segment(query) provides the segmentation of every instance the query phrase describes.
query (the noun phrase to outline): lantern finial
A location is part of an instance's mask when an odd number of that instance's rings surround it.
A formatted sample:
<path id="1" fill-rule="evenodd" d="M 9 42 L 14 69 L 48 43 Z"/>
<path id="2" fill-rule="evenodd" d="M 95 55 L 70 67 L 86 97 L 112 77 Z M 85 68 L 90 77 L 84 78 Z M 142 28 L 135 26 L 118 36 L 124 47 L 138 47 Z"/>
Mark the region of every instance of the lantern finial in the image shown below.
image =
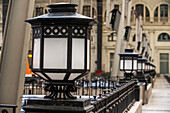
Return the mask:
<path id="1" fill-rule="evenodd" d="M 46 6 L 50 8 L 47 10 L 51 13 L 64 12 L 71 12 L 75 13 L 76 12 L 76 8 L 75 7 L 79 5 L 67 3 L 58 3 L 56 4 L 51 4 Z"/>

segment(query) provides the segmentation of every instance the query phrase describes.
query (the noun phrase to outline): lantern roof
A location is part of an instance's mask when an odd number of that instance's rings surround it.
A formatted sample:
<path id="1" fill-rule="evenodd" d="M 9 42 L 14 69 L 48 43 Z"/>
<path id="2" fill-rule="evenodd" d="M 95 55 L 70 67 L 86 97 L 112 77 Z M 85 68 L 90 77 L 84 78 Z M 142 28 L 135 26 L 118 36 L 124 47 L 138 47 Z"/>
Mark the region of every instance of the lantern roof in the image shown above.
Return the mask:
<path id="1" fill-rule="evenodd" d="M 41 23 L 41 22 L 49 20 L 54 21 L 59 23 L 64 22 L 69 22 L 74 21 L 78 23 L 78 21 L 84 21 L 80 24 L 88 24 L 89 22 L 89 25 L 94 25 L 95 23 L 94 19 L 83 15 L 79 14 L 76 13 L 76 8 L 74 7 L 78 6 L 76 4 L 64 3 L 57 3 L 55 4 L 51 4 L 46 6 L 50 8 L 48 9 L 49 13 L 44 15 L 39 16 L 25 20 L 27 22 L 32 23 L 30 24 L 37 23 Z M 62 20 L 63 21 L 58 21 L 58 20 Z"/>
<path id="2" fill-rule="evenodd" d="M 124 28 L 129 29 L 127 28 L 132 29 L 132 27 L 131 26 L 127 26 Z"/>
<path id="3" fill-rule="evenodd" d="M 138 61 L 142 61 L 146 62 L 147 61 L 144 57 L 143 59 L 142 56 L 138 56 Z"/>
<path id="4" fill-rule="evenodd" d="M 146 61 L 148 62 L 144 63 L 150 65 L 150 62 Z"/>
<path id="5" fill-rule="evenodd" d="M 133 49 L 125 49 L 125 52 L 119 53 L 120 56 L 128 56 L 126 55 L 134 56 L 138 56 L 139 54 L 135 52 L 133 52 Z"/>

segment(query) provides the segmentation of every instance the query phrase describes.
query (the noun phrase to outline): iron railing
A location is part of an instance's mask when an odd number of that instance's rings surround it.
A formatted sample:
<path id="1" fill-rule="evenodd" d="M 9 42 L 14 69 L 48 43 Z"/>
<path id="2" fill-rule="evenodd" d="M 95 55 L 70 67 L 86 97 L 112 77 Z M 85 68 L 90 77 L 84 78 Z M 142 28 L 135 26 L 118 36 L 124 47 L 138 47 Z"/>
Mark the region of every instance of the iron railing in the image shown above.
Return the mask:
<path id="1" fill-rule="evenodd" d="M 127 112 L 132 106 L 135 101 L 135 100 L 139 100 L 139 86 L 138 88 L 135 81 L 129 81 L 131 82 L 121 84 L 121 86 L 115 89 L 110 90 L 109 89 L 107 94 L 105 90 L 103 95 L 100 94 L 96 99 L 96 96 L 94 96 L 94 98 L 91 102 L 92 105 L 94 106 L 93 113 L 120 113 Z"/>
<path id="2" fill-rule="evenodd" d="M 121 78 L 117 77 L 112 77 L 111 78 L 110 73 L 104 73 L 100 75 L 91 74 L 91 79 L 90 81 L 88 76 L 86 76 L 74 82 L 77 86 L 77 91 L 74 93 L 72 93 L 78 97 L 76 98 L 91 98 L 91 105 L 93 105 L 93 109 L 91 113 L 120 113 L 128 111 L 136 100 L 139 100 L 139 87 L 137 86 L 137 82 L 134 80 L 130 81 L 126 81 L 120 82 L 121 80 Z M 43 87 L 43 82 L 45 81 L 39 80 L 38 80 L 34 78 L 34 79 L 31 80 L 31 82 L 26 81 L 25 86 L 24 93 L 35 94 L 45 94 Z"/>
<path id="3" fill-rule="evenodd" d="M 120 77 L 116 76 L 118 77 L 112 77 L 111 78 L 110 73 L 103 73 L 100 75 L 96 75 L 93 73 L 92 72 L 91 79 L 90 81 L 88 76 L 86 76 L 84 77 L 76 81 L 75 80 L 75 84 L 77 87 L 77 91 L 72 94 L 77 95 L 89 95 L 87 96 L 99 95 L 99 93 L 102 93 L 104 89 L 110 89 L 115 87 L 115 86 L 118 82 L 120 78 Z M 46 95 L 46 92 L 44 90 L 44 82 L 46 82 L 41 79 L 35 78 L 26 78 L 26 81 L 24 87 L 24 95 Z"/>

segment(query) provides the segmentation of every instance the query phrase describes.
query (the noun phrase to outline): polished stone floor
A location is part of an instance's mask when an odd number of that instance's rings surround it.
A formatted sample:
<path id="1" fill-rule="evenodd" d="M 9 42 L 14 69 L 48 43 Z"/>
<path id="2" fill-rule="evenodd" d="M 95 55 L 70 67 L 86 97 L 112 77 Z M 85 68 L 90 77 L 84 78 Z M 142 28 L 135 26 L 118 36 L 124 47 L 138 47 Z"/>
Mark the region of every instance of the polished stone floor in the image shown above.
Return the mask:
<path id="1" fill-rule="evenodd" d="M 153 87 L 152 94 L 151 99 L 150 99 L 148 104 L 144 105 L 143 104 L 142 110 L 143 108 L 142 113 L 170 113 L 170 75 L 161 75 L 157 77 L 154 88 Z"/>

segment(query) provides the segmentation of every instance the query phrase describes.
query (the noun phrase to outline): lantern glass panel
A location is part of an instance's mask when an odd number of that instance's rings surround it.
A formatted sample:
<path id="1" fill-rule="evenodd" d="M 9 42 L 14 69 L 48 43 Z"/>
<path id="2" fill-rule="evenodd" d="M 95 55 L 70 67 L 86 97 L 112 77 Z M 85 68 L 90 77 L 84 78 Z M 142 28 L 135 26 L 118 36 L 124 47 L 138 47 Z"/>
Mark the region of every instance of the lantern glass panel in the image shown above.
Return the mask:
<path id="1" fill-rule="evenodd" d="M 125 60 L 125 70 L 132 70 L 132 60 Z"/>
<path id="2" fill-rule="evenodd" d="M 87 69 L 90 69 L 90 40 L 87 40 Z"/>
<path id="3" fill-rule="evenodd" d="M 144 65 L 142 65 L 144 70 L 145 68 L 145 63 L 141 63 Z"/>
<path id="4" fill-rule="evenodd" d="M 47 75 L 53 80 L 64 80 L 64 78 L 66 74 L 64 73 L 44 73 Z"/>
<path id="5" fill-rule="evenodd" d="M 68 46 L 67 42 L 67 38 L 45 38 L 44 41 L 44 68 L 49 69 L 47 68 L 54 69 L 67 69 L 67 44 Z"/>
<path id="6" fill-rule="evenodd" d="M 85 62 L 84 56 L 85 50 L 85 40 L 83 39 L 77 39 L 73 38 L 72 43 L 72 69 L 84 69 L 84 64 L 85 66 L 84 62 Z"/>
<path id="7" fill-rule="evenodd" d="M 34 50 L 33 55 L 33 68 L 39 69 L 40 67 L 40 38 L 36 38 L 38 39 L 34 39 L 34 49 L 33 52 Z"/>
<path id="8" fill-rule="evenodd" d="M 69 78 L 69 80 L 73 80 L 74 79 L 80 75 L 82 74 L 80 73 L 72 73 Z"/>
<path id="9" fill-rule="evenodd" d="M 133 60 L 133 70 L 137 70 L 137 60 Z"/>
<path id="10" fill-rule="evenodd" d="M 147 64 L 145 64 L 145 70 L 147 70 Z"/>
<path id="11" fill-rule="evenodd" d="M 37 74 L 44 79 L 47 80 L 42 73 L 38 72 L 35 73 Z"/>
<path id="12" fill-rule="evenodd" d="M 123 61 L 125 60 L 121 59 L 120 62 L 120 70 L 123 70 L 123 65 L 124 65 Z"/>
<path id="13" fill-rule="evenodd" d="M 141 70 L 142 68 L 142 63 L 138 63 L 138 70 Z"/>

